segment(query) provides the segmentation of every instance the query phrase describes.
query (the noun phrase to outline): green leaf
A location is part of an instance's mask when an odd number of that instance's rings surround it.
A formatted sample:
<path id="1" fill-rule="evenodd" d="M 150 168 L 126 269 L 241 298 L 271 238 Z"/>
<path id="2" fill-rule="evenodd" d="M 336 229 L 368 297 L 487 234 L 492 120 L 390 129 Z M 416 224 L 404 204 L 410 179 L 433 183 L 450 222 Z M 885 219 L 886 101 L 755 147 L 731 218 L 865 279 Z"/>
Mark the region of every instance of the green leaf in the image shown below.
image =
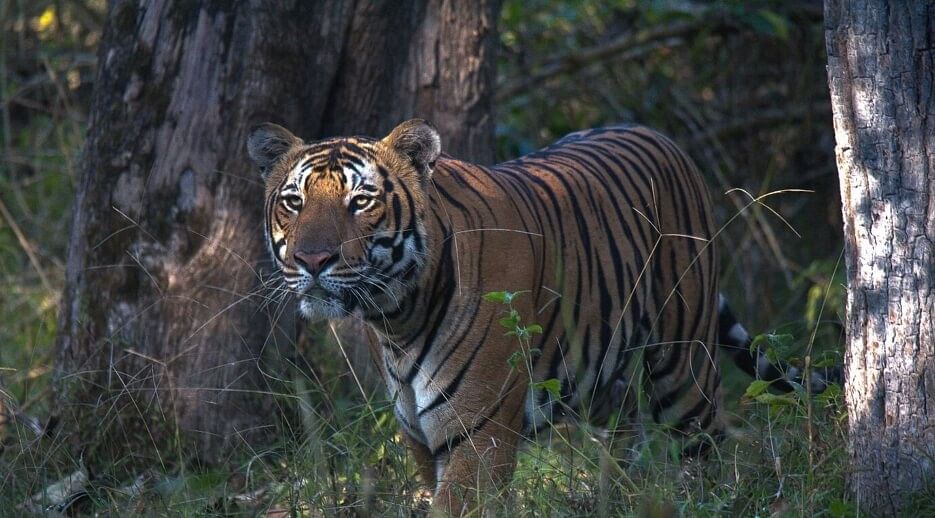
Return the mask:
<path id="1" fill-rule="evenodd" d="M 510 368 L 515 370 L 516 367 L 523 357 L 523 353 L 522 350 L 517 350 L 512 353 L 508 359 L 508 364 Z"/>
<path id="2" fill-rule="evenodd" d="M 789 36 L 789 21 L 778 13 L 765 9 L 758 11 L 759 16 L 769 25 L 772 30 L 772 33 L 781 39 L 788 40 Z"/>
<path id="3" fill-rule="evenodd" d="M 766 334 L 766 339 L 769 346 L 781 349 L 791 347 L 794 341 L 794 336 L 790 334 Z"/>
<path id="4" fill-rule="evenodd" d="M 532 324 L 528 326 L 524 329 L 530 334 L 542 334 L 543 332 L 543 328 L 538 324 Z"/>
<path id="5" fill-rule="evenodd" d="M 838 361 L 837 355 L 829 352 L 826 352 L 821 354 L 821 355 L 818 359 L 811 362 L 812 367 L 818 369 L 823 368 L 827 368 L 836 366 L 839 362 Z"/>
<path id="6" fill-rule="evenodd" d="M 544 390 L 550 394 L 552 398 L 557 400 L 561 398 L 561 381 L 555 378 L 549 379 L 534 383 L 533 388 L 540 390 Z"/>
<path id="7" fill-rule="evenodd" d="M 518 321 L 512 317 L 508 316 L 502 318 L 498 321 L 500 325 L 509 330 L 515 334 L 516 327 L 518 323 Z"/>
<path id="8" fill-rule="evenodd" d="M 490 302 L 497 302 L 507 304 L 512 298 L 512 294 L 506 291 L 494 291 L 486 293 L 482 296 L 483 300 Z"/>
<path id="9" fill-rule="evenodd" d="M 764 393 L 769 386 L 771 382 L 764 380 L 753 380 L 747 388 L 745 392 L 744 396 L 750 398 L 755 398 L 760 395 Z"/>
<path id="10" fill-rule="evenodd" d="M 759 348 L 763 345 L 766 340 L 766 334 L 761 334 L 755 336 L 751 341 L 749 348 L 749 352 L 752 354 L 755 354 Z"/>
<path id="11" fill-rule="evenodd" d="M 510 334 L 516 334 L 516 333 L 520 319 L 520 317 L 517 311 L 513 309 L 511 309 L 508 315 L 498 320 L 499 324 L 510 331 L 509 335 Z"/>
<path id="12" fill-rule="evenodd" d="M 813 327 L 817 324 L 819 313 L 821 310 L 825 297 L 825 290 L 823 285 L 815 284 L 809 288 L 806 301 L 805 318 L 809 327 Z"/>
<path id="13" fill-rule="evenodd" d="M 521 349 L 514 351 L 508 359 L 508 363 L 512 369 L 516 369 L 521 360 L 528 357 L 531 360 L 541 356 L 542 352 L 539 348 L 533 348 L 528 350 Z M 516 334 L 511 332 L 507 335 L 514 335 Z"/>

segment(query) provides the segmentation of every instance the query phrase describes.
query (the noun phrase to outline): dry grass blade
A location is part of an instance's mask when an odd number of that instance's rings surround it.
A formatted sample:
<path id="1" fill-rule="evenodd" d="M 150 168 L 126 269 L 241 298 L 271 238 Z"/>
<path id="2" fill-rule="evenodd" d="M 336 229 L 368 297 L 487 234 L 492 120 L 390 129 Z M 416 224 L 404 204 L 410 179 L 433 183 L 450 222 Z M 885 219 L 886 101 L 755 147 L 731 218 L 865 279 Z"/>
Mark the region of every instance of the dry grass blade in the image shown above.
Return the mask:
<path id="1" fill-rule="evenodd" d="M 49 279 L 39 260 L 34 247 L 26 237 L 8 209 L 5 203 L 0 198 L 0 213 L 9 226 L 37 274 L 46 291 L 53 297 L 57 305 L 58 297 L 58 290 L 55 289 Z"/>

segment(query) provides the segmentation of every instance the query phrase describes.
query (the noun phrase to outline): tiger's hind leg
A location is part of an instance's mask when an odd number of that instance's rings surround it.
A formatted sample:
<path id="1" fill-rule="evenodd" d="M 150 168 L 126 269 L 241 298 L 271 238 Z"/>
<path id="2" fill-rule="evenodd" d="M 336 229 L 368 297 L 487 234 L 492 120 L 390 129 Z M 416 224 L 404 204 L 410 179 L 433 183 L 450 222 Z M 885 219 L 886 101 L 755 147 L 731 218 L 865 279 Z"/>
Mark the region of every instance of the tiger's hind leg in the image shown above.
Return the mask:
<path id="1" fill-rule="evenodd" d="M 622 376 L 610 384 L 607 391 L 608 396 L 591 416 L 590 421 L 606 430 L 602 442 L 612 458 L 623 460 L 634 460 L 638 457 L 639 449 L 645 438 L 645 429 L 642 424 L 639 408 L 639 399 L 638 388 L 632 381 L 630 377 Z"/>
<path id="2" fill-rule="evenodd" d="M 660 245 L 658 264 L 654 265 L 654 301 L 648 305 L 649 334 L 652 338 L 643 352 L 644 377 L 650 412 L 654 421 L 664 427 L 674 439 L 680 442 L 682 459 L 702 456 L 723 437 L 723 423 L 718 411 L 721 406 L 719 362 L 719 348 L 717 344 L 718 313 L 716 258 L 713 248 L 704 246 L 696 239 L 673 238 Z M 696 235 L 690 224 L 684 222 L 681 226 L 672 227 L 688 235 Z"/>
<path id="3" fill-rule="evenodd" d="M 715 321 L 686 335 L 670 332 L 661 332 L 660 345 L 645 350 L 644 361 L 649 408 L 653 421 L 664 426 L 675 439 L 680 441 L 682 459 L 689 459 L 704 456 L 712 446 L 720 442 L 724 434 L 723 424 L 719 411 L 721 404 L 720 377 L 718 363 L 718 348 L 714 339 Z M 706 308 L 698 320 L 703 323 L 710 311 Z M 671 326 L 670 329 L 679 330 L 680 326 Z"/>
<path id="4" fill-rule="evenodd" d="M 644 428 L 640 417 L 638 389 L 627 376 L 622 376 L 611 383 L 607 397 L 603 404 L 606 408 L 598 408 L 600 414 L 595 422 L 606 428 L 604 434 L 593 439 L 600 445 L 600 454 L 598 494 L 598 508 L 600 516 L 610 516 L 613 508 L 611 502 L 614 496 L 616 487 L 626 478 L 626 465 L 637 460 L 645 438 Z"/>

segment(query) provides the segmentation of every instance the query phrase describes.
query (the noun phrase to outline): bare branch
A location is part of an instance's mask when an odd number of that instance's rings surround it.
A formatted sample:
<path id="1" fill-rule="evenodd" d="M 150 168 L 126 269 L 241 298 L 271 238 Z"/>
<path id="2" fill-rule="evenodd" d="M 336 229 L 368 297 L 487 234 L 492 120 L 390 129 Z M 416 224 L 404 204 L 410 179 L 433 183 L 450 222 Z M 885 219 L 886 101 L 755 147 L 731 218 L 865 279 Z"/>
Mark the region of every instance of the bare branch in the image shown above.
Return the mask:
<path id="1" fill-rule="evenodd" d="M 725 17 L 718 15 L 690 21 L 683 21 L 642 31 L 623 35 L 601 44 L 568 53 L 552 61 L 531 67 L 534 72 L 523 76 L 520 80 L 502 85 L 498 88 L 497 100 L 507 99 L 528 88 L 543 81 L 578 70 L 585 67 L 608 59 L 631 60 L 644 56 L 662 47 L 668 47 L 678 44 L 687 37 L 696 33 L 703 29 L 718 29 L 729 25 Z"/>

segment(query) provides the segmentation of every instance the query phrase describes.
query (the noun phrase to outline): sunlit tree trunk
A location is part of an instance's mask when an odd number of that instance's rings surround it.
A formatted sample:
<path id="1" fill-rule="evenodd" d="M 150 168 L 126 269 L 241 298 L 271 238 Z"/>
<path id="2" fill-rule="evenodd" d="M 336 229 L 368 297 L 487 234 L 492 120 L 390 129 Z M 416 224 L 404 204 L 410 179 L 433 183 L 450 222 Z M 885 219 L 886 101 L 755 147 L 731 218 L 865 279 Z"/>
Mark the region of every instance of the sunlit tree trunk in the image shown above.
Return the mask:
<path id="1" fill-rule="evenodd" d="M 935 4 L 931 1 L 885 2 L 877 0 L 827 0 L 825 5 L 829 79 L 837 144 L 836 154 L 842 194 L 848 285 L 847 311 L 846 398 L 849 414 L 850 491 L 864 514 L 897 515 L 911 494 L 935 482 L 935 31 Z"/>
<path id="2" fill-rule="evenodd" d="M 87 459 L 139 456 L 143 461 L 191 456 L 213 463 L 237 448 L 275 440 L 275 416 L 282 401 L 271 394 L 283 389 L 273 381 L 278 368 L 277 353 L 291 354 L 292 309 L 273 303 L 261 309 L 269 293 L 259 288 L 269 263 L 262 239 L 263 188 L 245 155 L 244 138 L 251 125 L 270 120 L 284 124 L 306 139 L 344 133 L 381 135 L 401 120 L 415 115 L 436 120 L 452 154 L 490 162 L 493 152 L 491 105 L 496 2 L 350 2 L 194 2 L 166 0 L 113 1 L 103 35 L 89 131 L 84 149 L 68 253 L 66 281 L 55 370 L 55 408 L 60 418 L 59 430 L 68 433 Z"/>

